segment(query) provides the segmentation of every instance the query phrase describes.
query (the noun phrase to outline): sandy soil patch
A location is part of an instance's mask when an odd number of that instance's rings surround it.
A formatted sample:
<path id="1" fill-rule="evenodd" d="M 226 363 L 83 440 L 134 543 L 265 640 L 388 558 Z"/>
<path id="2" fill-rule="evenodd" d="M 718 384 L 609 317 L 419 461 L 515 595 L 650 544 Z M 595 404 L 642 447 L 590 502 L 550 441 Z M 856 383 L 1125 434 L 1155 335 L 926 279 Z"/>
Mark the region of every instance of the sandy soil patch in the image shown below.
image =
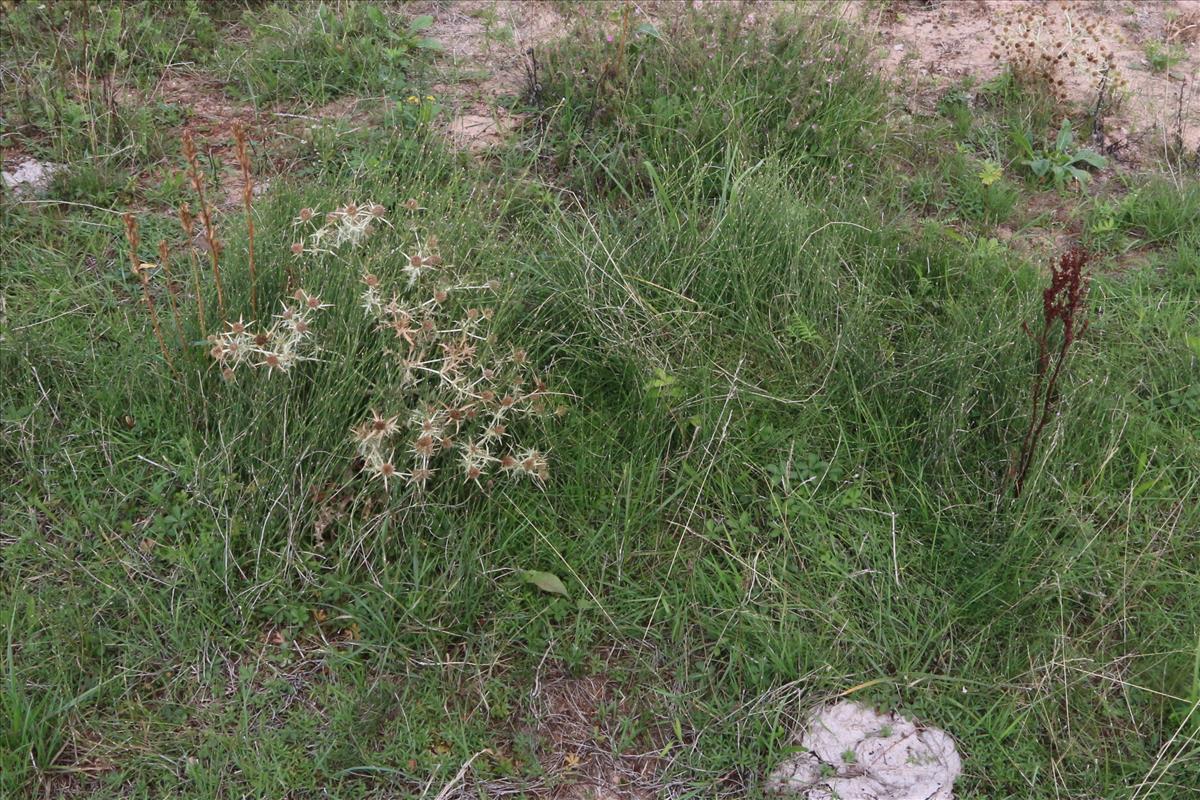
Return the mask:
<path id="1" fill-rule="evenodd" d="M 1036 34 L 1049 44 L 1090 40 L 1089 25 L 1101 47 L 1111 50 L 1115 64 L 1129 85 L 1121 101 L 1108 117 L 1106 127 L 1114 145 L 1130 145 L 1121 157 L 1136 161 L 1162 157 L 1177 137 L 1187 151 L 1195 153 L 1200 146 L 1200 46 L 1200 0 L 1054 0 L 1034 3 L 1023 0 L 898 0 L 887 5 L 854 1 L 843 6 L 839 13 L 867 20 L 882 39 L 885 69 L 914 90 L 910 96 L 928 108 L 947 87 L 971 75 L 979 82 L 995 76 L 1006 66 L 991 53 L 1002 49 L 1004 19 L 1015 16 L 1032 19 Z M 1085 108 L 1095 103 L 1096 83 L 1081 70 L 1065 69 L 1067 98 Z M 1167 70 L 1153 71 L 1146 52 L 1154 47 L 1179 57 Z"/>

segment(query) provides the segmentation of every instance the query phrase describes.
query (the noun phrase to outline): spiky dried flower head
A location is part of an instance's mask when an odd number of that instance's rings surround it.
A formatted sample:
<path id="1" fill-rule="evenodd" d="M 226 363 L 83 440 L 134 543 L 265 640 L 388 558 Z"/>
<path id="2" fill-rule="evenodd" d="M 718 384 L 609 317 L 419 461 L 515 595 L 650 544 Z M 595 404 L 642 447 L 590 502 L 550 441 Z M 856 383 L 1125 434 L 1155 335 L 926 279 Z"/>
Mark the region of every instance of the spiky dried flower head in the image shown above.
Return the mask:
<path id="1" fill-rule="evenodd" d="M 390 455 L 373 462 L 368 462 L 367 469 L 379 477 L 382 481 L 386 491 L 390 480 L 398 476 L 398 470 Z"/>
<path id="2" fill-rule="evenodd" d="M 1104 41 L 1113 35 L 1104 21 L 1085 10 L 1075 13 L 1069 13 L 1050 4 L 1038 5 L 1012 5 L 1001 11 L 999 33 L 990 55 L 994 60 L 1005 62 L 1016 79 L 1025 83 L 1045 86 L 1059 101 L 1065 101 L 1072 83 L 1087 82 L 1085 90 L 1091 92 L 1112 90 L 1114 96 L 1120 97 L 1128 87 L 1127 80 L 1118 68 L 1112 51 Z"/>
<path id="3" fill-rule="evenodd" d="M 438 238 L 413 231 L 415 245 L 402 254 L 401 269 L 408 279 L 407 284 L 391 289 L 376 273 L 363 274 L 362 306 L 379 331 L 390 331 L 393 344 L 389 351 L 399 365 L 398 384 L 407 394 L 419 392 L 422 404 L 405 414 L 410 435 L 403 453 L 409 488 L 420 491 L 435 473 L 434 463 L 447 457 L 453 447 L 461 476 L 482 488 L 490 473 L 528 476 L 540 482 L 548 475 L 547 459 L 539 450 L 519 449 L 513 440 L 524 427 L 513 423 L 532 414 L 543 405 L 536 389 L 527 388 L 536 378 L 528 373 L 530 357 L 524 348 L 501 345 L 487 328 L 495 317 L 494 308 L 470 303 L 466 298 L 500 287 L 499 282 L 480 283 L 463 279 L 456 268 L 446 264 L 436 250 Z M 366 463 L 377 463 L 384 455 L 381 440 L 370 435 L 369 420 L 352 428 L 359 456 Z M 492 448 L 509 451 L 507 458 L 492 455 Z"/>

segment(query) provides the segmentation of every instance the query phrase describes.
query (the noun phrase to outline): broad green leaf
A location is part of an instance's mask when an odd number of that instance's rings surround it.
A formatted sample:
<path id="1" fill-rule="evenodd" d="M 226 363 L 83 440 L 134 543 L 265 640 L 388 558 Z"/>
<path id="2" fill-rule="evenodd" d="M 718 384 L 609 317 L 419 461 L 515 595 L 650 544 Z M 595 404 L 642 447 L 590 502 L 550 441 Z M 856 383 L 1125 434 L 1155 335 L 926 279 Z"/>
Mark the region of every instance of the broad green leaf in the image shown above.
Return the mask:
<path id="1" fill-rule="evenodd" d="M 432 15 L 422 15 L 413 19 L 409 24 L 409 31 L 414 33 L 426 30 L 433 25 L 434 19 Z"/>
<path id="2" fill-rule="evenodd" d="M 1140 482 L 1135 488 L 1133 493 L 1135 497 L 1143 495 L 1159 483 L 1160 478 L 1153 478 Z"/>
<path id="3" fill-rule="evenodd" d="M 387 20 L 383 13 L 377 6 L 371 5 L 365 5 L 365 12 L 370 22 L 378 28 L 387 28 Z"/>
<path id="4" fill-rule="evenodd" d="M 667 388 L 673 386 L 676 382 L 676 378 L 667 373 L 660 368 L 656 368 L 655 373 L 655 378 L 647 382 L 648 388 L 655 389 Z"/>
<path id="5" fill-rule="evenodd" d="M 1107 158 L 1090 149 L 1083 149 L 1074 154 L 1072 159 L 1072 163 L 1077 163 L 1081 162 L 1089 165 L 1095 168 L 1100 169 L 1107 166 Z"/>
<path id="6" fill-rule="evenodd" d="M 1012 140 L 1018 146 L 1028 159 L 1034 159 L 1034 154 L 1031 137 L 1026 133 L 1015 130 L 1012 134 Z"/>
<path id="7" fill-rule="evenodd" d="M 566 588 L 562 581 L 555 575 L 548 572 L 532 570 L 521 570 L 517 573 L 522 580 L 535 586 L 544 592 L 561 595 L 565 597 L 569 596 Z"/>
<path id="8" fill-rule="evenodd" d="M 1067 153 L 1073 141 L 1073 134 L 1069 119 L 1064 119 L 1056 140 L 1055 147 L 1059 153 Z"/>

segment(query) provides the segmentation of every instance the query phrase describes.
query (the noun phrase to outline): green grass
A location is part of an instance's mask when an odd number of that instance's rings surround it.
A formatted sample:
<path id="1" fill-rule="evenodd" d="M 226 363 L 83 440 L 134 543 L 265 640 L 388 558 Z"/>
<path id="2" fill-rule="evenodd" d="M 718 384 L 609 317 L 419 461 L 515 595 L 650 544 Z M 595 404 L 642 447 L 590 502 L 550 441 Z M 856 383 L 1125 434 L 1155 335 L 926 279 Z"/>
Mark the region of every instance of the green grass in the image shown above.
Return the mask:
<path id="1" fill-rule="evenodd" d="M 534 151 L 515 146 L 483 162 L 447 150 L 436 130 L 405 117 L 292 146 L 290 168 L 256 204 L 259 304 L 282 298 L 296 210 L 370 200 L 388 207 L 390 221 L 357 249 L 300 260 L 300 283 L 332 304 L 314 323 L 322 357 L 283 377 L 248 371 L 225 384 L 200 346 L 170 345 L 176 373 L 164 364 L 128 265 L 116 200 L 82 184 L 77 197 L 99 208 L 7 202 L 0 214 L 0 386 L 0 577 L 8 589 L 0 606 L 0 796 L 368 798 L 433 795 L 477 752 L 464 787 L 474 794 L 553 789 L 571 747 L 654 757 L 650 796 L 755 796 L 808 707 L 845 692 L 951 731 L 965 759 L 957 796 L 972 798 L 1186 797 L 1197 782 L 1197 487 L 1200 477 L 1195 187 L 1150 182 L 1110 208 L 1118 230 L 1155 248 L 1147 265 L 1093 277 L 1091 327 L 1072 353 L 1055 416 L 1019 500 L 1006 479 L 1026 424 L 1034 348 L 1021 326 L 1038 320 L 1045 268 L 992 239 L 992 228 L 1024 210 L 1017 184 L 979 182 L 980 160 L 1012 158 L 985 146 L 989 124 L 897 116 L 891 93 L 847 31 L 784 19 L 773 29 L 684 15 L 662 30 L 638 32 L 622 64 L 598 32 L 545 52 Z M 502 280 L 493 328 L 499 344 L 526 347 L 566 409 L 522 432 L 551 450 L 547 486 L 501 480 L 482 491 L 449 474 L 420 499 L 355 474 L 349 429 L 381 402 L 402 403 L 387 339 L 358 308 L 363 270 L 398 283 L 413 224 L 469 275 Z M 220 218 L 227 316 L 252 315 L 241 214 Z M 611 687 L 581 731 L 548 728 L 547 699 L 572 680 L 602 679 Z M 170 217 L 141 210 L 145 254 L 164 237 L 184 271 L 186 244 Z M 1032 101 L 997 95 L 994 110 L 1031 128 Z M 521 569 L 557 574 L 570 597 L 540 592 L 520 577 Z M 323 55 L 300 85 L 334 90 Z M 182 338 L 195 343 L 202 333 L 187 301 Z M 210 279 L 200 290 L 211 326 L 217 303 Z M 176 333 L 159 292 L 168 342 Z"/>
<path id="2" fill-rule="evenodd" d="M 439 49 L 439 43 L 420 34 L 432 21 L 432 17 L 414 17 L 401 25 L 377 4 L 331 4 L 323 3 L 274 3 L 260 10 L 246 10 L 241 21 L 248 32 L 248 41 L 229 43 L 221 59 L 221 70 L 235 94 L 262 104 L 283 99 L 320 104 L 346 94 L 368 95 L 399 94 L 410 87 L 412 69 L 421 63 L 422 50 Z"/>
<path id="3" fill-rule="evenodd" d="M 0 67 L 4 72 L 0 94 L 5 110 L 0 117 L 0 140 L 5 146 L 18 145 L 41 158 L 80 165 L 90 171 L 123 169 L 155 162 L 169 146 L 163 132 L 180 121 L 180 109 L 141 95 L 153 87 L 169 66 L 190 67 L 204 63 L 219 40 L 215 6 L 175 1 L 168 3 L 19 3 L 0 18 Z"/>
<path id="4" fill-rule="evenodd" d="M 1145 45 L 1144 50 L 1145 59 L 1153 73 L 1162 73 L 1167 72 L 1186 59 L 1187 55 L 1186 48 L 1178 44 L 1166 44 L 1155 42 L 1150 42 Z"/>

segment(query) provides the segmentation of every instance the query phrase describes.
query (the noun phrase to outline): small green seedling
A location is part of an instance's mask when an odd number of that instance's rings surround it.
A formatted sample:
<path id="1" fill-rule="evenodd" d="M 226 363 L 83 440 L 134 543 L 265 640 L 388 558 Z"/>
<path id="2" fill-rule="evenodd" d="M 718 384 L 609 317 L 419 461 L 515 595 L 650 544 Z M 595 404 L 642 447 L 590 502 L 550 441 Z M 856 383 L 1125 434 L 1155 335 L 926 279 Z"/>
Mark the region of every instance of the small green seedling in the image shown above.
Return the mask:
<path id="1" fill-rule="evenodd" d="M 1089 148 L 1075 149 L 1075 139 L 1069 119 L 1064 119 L 1057 136 L 1052 151 L 1040 152 L 1034 150 L 1031 136 L 1023 132 L 1014 133 L 1014 140 L 1026 156 L 1023 162 L 1039 180 L 1051 179 L 1056 189 L 1061 191 L 1071 179 L 1084 186 L 1091 176 L 1083 167 L 1101 169 L 1107 166 L 1107 158 Z"/>
<path id="2" fill-rule="evenodd" d="M 982 185 L 989 187 L 1003 177 L 1003 168 L 997 163 L 990 160 L 986 160 L 982 162 L 978 176 Z"/>
<path id="3" fill-rule="evenodd" d="M 1145 47 L 1144 52 L 1146 60 L 1153 73 L 1163 73 L 1172 69 L 1186 58 L 1186 51 L 1182 46 L 1175 44 L 1163 44 L 1156 42 L 1148 42 Z"/>

